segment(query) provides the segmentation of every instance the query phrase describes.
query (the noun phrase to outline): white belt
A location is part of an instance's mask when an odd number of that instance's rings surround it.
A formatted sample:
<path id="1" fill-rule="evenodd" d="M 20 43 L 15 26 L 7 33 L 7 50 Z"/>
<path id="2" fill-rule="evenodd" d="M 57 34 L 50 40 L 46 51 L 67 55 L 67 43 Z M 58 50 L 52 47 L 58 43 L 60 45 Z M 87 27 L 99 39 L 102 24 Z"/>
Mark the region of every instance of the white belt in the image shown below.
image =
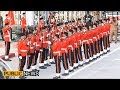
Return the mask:
<path id="1" fill-rule="evenodd" d="M 61 50 L 67 50 L 67 48 L 61 48 Z"/>
<path id="2" fill-rule="evenodd" d="M 61 50 L 65 50 L 67 53 L 67 48 L 61 48 Z"/>
<path id="3" fill-rule="evenodd" d="M 58 52 L 52 52 L 55 54 L 59 54 L 60 57 L 60 51 L 56 51 Z"/>
<path id="4" fill-rule="evenodd" d="M 92 37 L 95 38 L 97 37 Z"/>
<path id="5" fill-rule="evenodd" d="M 35 46 L 39 46 L 41 45 L 37 45 Z"/>
<path id="6" fill-rule="evenodd" d="M 83 40 L 83 42 L 87 42 L 86 41 L 88 42 L 88 40 Z"/>
<path id="7" fill-rule="evenodd" d="M 22 52 L 27 52 L 27 50 L 19 50 Z"/>
<path id="8" fill-rule="evenodd" d="M 72 47 L 72 45 L 67 46 L 70 47 Z"/>
<path id="9" fill-rule="evenodd" d="M 72 45 L 67 46 L 71 48 L 72 48 L 73 51 L 73 48 Z"/>
<path id="10" fill-rule="evenodd" d="M 93 39 L 88 39 L 91 40 Z"/>
<path id="11" fill-rule="evenodd" d="M 30 47 L 30 49 L 33 49 L 33 47 Z"/>
<path id="12" fill-rule="evenodd" d="M 6 35 L 5 37 L 10 37 L 10 35 Z"/>

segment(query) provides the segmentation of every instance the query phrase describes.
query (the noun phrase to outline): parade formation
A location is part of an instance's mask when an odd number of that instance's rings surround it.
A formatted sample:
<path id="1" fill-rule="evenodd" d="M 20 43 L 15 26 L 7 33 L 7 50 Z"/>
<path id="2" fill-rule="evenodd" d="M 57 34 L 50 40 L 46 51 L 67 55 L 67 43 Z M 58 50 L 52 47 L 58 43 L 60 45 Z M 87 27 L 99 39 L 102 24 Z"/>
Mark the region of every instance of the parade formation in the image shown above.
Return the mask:
<path id="1" fill-rule="evenodd" d="M 18 41 L 18 57 L 19 63 L 18 70 L 21 71 L 26 71 L 37 70 L 36 67 L 38 61 L 39 63 L 39 69 L 46 69 L 52 65 L 50 64 L 55 64 L 56 76 L 52 79 L 57 79 L 61 78 L 61 61 L 64 68 L 64 72 L 63 76 L 67 76 L 70 72 L 74 72 L 74 70 L 79 68 L 86 64 L 88 64 L 97 59 L 110 52 L 110 43 L 109 39 L 110 33 L 110 22 L 109 18 L 100 19 L 96 20 L 92 20 L 92 17 L 87 17 L 87 15 L 84 19 L 84 23 L 80 18 L 78 18 L 74 20 L 63 22 L 58 23 L 52 15 L 49 17 L 49 21 L 47 26 L 46 24 L 45 26 L 43 18 L 41 17 L 39 22 L 37 28 L 27 28 L 26 23 L 25 13 L 23 13 L 23 17 L 21 19 L 21 25 L 22 31 L 20 39 Z M 5 27 L 2 29 L 4 38 L 6 54 L 5 52 L 5 60 L 7 61 L 11 61 L 8 56 L 10 48 L 11 36 L 11 31 L 10 22 L 8 17 L 6 17 L 5 22 Z M 24 79 L 27 78 L 23 76 L 18 78 Z M 27 65 L 27 67 L 24 66 Z M 84 54 L 81 53 L 83 52 Z M 84 59 L 85 56 L 85 61 Z"/>

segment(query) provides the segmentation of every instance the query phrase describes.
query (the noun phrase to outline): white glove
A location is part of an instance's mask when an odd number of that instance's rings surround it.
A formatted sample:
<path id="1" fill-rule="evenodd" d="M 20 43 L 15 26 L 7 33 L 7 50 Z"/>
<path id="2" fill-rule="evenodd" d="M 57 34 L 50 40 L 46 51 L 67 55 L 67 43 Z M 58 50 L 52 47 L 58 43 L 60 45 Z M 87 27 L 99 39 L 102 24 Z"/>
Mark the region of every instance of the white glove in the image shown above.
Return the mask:
<path id="1" fill-rule="evenodd" d="M 50 40 L 49 42 L 48 40 L 48 44 L 51 44 Z"/>
<path id="2" fill-rule="evenodd" d="M 22 59 L 22 56 L 19 56 L 19 59 Z"/>
<path id="3" fill-rule="evenodd" d="M 30 45 L 31 42 L 30 41 L 26 44 L 29 45 Z"/>
<path id="4" fill-rule="evenodd" d="M 40 51 L 43 51 L 41 48 Z"/>

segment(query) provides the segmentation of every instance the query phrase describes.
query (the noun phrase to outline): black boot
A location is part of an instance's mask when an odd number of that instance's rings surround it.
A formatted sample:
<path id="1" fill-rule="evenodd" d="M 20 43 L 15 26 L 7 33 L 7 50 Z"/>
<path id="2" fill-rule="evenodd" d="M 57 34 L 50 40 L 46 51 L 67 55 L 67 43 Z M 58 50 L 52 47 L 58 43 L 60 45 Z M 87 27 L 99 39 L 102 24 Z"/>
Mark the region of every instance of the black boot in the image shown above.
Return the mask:
<path id="1" fill-rule="evenodd" d="M 46 69 L 48 67 L 42 66 L 38 67 L 41 69 Z"/>
<path id="2" fill-rule="evenodd" d="M 60 79 L 60 76 L 55 76 L 57 77 L 53 77 L 53 79 Z"/>
<path id="3" fill-rule="evenodd" d="M 66 76 L 70 74 L 68 73 L 63 73 L 62 76 Z"/>
<path id="4" fill-rule="evenodd" d="M 11 60 L 8 58 L 9 59 L 5 59 L 5 61 L 13 61 Z"/>
<path id="5" fill-rule="evenodd" d="M 43 64 L 46 66 L 51 66 L 51 65 L 47 63 L 48 64 Z"/>

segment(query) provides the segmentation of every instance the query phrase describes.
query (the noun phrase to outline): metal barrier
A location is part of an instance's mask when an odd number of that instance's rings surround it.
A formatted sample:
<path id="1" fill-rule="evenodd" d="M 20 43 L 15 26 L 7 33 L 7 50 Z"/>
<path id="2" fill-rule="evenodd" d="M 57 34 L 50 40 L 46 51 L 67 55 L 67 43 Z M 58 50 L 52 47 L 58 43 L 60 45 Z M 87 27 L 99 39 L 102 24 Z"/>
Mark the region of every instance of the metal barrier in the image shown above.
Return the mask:
<path id="1" fill-rule="evenodd" d="M 9 77 L 5 77 L 2 75 L 2 71 L 12 71 L 11 67 L 2 59 L 0 57 L 0 79 L 16 79 L 14 77 L 10 77 L 9 75 Z"/>

